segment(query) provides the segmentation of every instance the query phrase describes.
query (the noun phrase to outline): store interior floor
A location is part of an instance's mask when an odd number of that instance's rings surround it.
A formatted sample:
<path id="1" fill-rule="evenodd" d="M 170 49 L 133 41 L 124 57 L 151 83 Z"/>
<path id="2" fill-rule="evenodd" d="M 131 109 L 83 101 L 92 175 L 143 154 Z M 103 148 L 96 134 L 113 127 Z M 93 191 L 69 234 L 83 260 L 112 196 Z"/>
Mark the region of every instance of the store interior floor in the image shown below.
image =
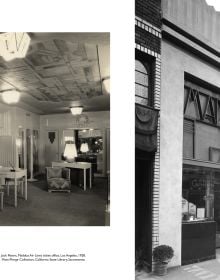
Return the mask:
<path id="1" fill-rule="evenodd" d="M 216 259 L 202 262 L 183 266 L 175 268 L 168 269 L 168 274 L 164 276 L 157 276 L 151 273 L 147 273 L 143 271 L 139 272 L 136 272 L 135 280 L 142 280 L 146 279 L 151 280 L 161 279 L 172 280 L 199 280 L 197 279 L 204 280 L 220 280 L 220 248 L 216 250 Z"/>
<path id="2" fill-rule="evenodd" d="M 0 226 L 102 226 L 109 225 L 109 212 L 106 212 L 107 196 L 107 180 L 104 178 L 95 178 L 91 189 L 89 188 L 85 191 L 78 186 L 72 185 L 71 193 L 57 192 L 49 193 L 47 190 L 46 180 L 39 180 L 33 183 L 28 182 L 28 199 L 26 200 L 18 196 L 18 207 L 14 208 L 14 193 L 12 188 L 8 197 L 5 192 L 4 199 L 4 207 L 3 211 L 0 211 Z"/>

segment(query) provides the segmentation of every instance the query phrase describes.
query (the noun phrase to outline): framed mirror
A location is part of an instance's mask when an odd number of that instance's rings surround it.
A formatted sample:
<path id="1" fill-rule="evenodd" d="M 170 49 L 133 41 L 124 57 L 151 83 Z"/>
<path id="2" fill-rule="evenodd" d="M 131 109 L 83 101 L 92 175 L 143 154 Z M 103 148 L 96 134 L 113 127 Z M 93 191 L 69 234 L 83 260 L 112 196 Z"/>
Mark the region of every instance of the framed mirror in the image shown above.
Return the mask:
<path id="1" fill-rule="evenodd" d="M 102 131 L 99 129 L 84 129 L 82 130 L 77 130 L 75 136 L 76 134 L 76 141 L 78 153 L 79 160 L 82 159 L 92 161 L 93 165 L 93 170 L 95 174 L 102 174 L 103 172 L 103 138 Z"/>

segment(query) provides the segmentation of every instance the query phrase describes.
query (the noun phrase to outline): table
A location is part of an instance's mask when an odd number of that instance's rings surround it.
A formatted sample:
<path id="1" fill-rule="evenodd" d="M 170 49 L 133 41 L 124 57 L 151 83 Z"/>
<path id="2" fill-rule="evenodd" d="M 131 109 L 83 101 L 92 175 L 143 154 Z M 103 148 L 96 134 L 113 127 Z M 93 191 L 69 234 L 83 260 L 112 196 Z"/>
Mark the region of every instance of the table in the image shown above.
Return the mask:
<path id="1" fill-rule="evenodd" d="M 11 171 L 11 168 L 7 167 L 0 167 L 0 176 L 1 180 L 5 179 L 6 178 L 14 179 L 14 206 L 17 207 L 17 180 L 20 178 L 24 177 L 25 179 L 25 186 L 24 197 L 26 201 L 27 199 L 27 170 L 25 169 L 21 169 L 17 168 L 15 171 Z"/>
<path id="2" fill-rule="evenodd" d="M 84 192 L 86 189 L 86 170 L 90 169 L 90 188 L 92 188 L 92 164 L 87 162 L 76 162 L 70 163 L 61 161 L 59 162 L 52 162 L 52 167 L 64 167 L 76 169 L 82 169 L 84 173 Z"/>

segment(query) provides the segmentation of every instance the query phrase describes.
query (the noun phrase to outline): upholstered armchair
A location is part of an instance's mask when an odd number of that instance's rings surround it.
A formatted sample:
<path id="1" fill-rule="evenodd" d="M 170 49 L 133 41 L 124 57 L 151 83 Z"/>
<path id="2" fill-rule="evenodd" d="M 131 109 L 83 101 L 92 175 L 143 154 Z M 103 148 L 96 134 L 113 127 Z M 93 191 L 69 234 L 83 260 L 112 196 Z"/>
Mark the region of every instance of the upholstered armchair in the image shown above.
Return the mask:
<path id="1" fill-rule="evenodd" d="M 70 171 L 68 168 L 56 167 L 46 167 L 46 175 L 48 190 L 48 192 L 57 191 L 61 191 L 70 192 L 71 190 Z"/>

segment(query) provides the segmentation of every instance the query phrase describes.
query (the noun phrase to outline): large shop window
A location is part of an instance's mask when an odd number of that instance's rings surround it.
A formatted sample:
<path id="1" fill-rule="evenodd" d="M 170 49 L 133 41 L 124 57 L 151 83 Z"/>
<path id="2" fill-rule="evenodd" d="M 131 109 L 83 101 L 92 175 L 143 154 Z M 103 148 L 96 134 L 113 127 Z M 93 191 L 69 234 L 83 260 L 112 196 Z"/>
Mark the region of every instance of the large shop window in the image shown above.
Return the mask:
<path id="1" fill-rule="evenodd" d="M 217 171 L 214 169 L 197 166 L 183 165 L 183 172 L 182 195 L 182 217 L 183 221 L 214 220 L 214 194 L 215 190 L 220 192 L 220 171 Z M 220 211 L 220 205 L 219 208 Z"/>
<path id="2" fill-rule="evenodd" d="M 220 231 L 220 169 L 216 168 L 210 168 L 199 166 L 195 166 L 184 164 L 183 167 L 183 172 L 182 195 L 182 217 L 183 221 L 197 221 L 214 220 L 217 224 L 217 231 Z"/>

